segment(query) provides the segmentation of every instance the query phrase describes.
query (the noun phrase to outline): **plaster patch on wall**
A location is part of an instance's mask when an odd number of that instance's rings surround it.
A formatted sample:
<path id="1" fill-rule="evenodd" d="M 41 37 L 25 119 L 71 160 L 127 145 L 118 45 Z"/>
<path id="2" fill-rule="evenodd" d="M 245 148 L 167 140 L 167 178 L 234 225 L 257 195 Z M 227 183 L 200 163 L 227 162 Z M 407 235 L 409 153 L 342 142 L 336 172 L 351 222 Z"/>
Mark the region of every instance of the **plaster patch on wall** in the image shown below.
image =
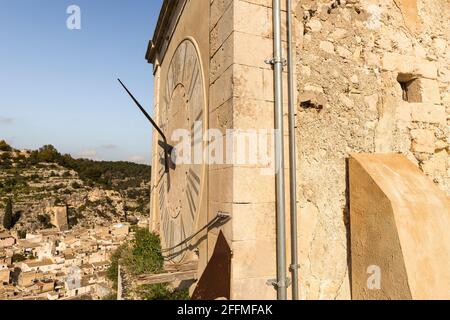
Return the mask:
<path id="1" fill-rule="evenodd" d="M 381 28 L 382 11 L 380 7 L 379 6 L 374 4 L 370 4 L 367 8 L 367 11 L 370 16 L 368 20 L 367 20 L 365 24 L 368 29 L 372 30 L 376 30 Z"/>
<path id="2" fill-rule="evenodd" d="M 415 32 L 420 31 L 421 27 L 421 22 L 419 16 L 418 8 L 417 4 L 417 0 L 394 0 L 394 2 L 401 11 L 406 26 L 411 32 Z"/>

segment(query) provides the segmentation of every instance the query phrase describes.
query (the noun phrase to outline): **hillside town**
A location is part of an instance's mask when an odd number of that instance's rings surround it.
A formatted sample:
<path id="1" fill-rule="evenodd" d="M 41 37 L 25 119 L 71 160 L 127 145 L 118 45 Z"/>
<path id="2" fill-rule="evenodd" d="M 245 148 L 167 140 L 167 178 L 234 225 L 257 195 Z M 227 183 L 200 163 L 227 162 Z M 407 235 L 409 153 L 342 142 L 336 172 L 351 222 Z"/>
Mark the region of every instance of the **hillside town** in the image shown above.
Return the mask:
<path id="1" fill-rule="evenodd" d="M 0 141 L 0 216 L 2 222 L 0 226 L 0 300 L 50 300 L 81 299 L 94 300 L 114 298 L 115 292 L 113 285 L 106 275 L 109 267 L 112 253 L 120 246 L 132 238 L 134 227 L 148 228 L 147 219 L 145 214 L 148 201 L 148 178 L 144 174 L 149 167 L 130 163 L 99 162 L 81 159 L 74 159 L 69 155 L 61 155 L 53 146 L 45 146 L 36 151 L 15 149 L 4 141 Z"/>
<path id="2" fill-rule="evenodd" d="M 4 232 L 0 234 L 0 300 L 64 300 L 77 299 L 98 300 L 103 299 L 112 293 L 111 286 L 106 276 L 111 254 L 121 244 L 132 236 L 129 224 L 121 223 L 103 227 L 96 227 L 92 229 L 77 228 L 67 231 L 55 229 L 40 230 L 32 234 L 27 234 L 26 239 L 20 239 L 16 233 Z"/>

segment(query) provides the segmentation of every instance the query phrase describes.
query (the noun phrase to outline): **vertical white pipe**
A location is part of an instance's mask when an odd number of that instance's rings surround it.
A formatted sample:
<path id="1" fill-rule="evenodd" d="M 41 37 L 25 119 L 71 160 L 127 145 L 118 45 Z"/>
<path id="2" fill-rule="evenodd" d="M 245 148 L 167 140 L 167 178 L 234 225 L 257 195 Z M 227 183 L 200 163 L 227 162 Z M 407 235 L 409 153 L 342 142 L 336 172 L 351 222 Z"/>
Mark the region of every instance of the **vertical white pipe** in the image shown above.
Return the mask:
<path id="1" fill-rule="evenodd" d="M 274 73 L 275 126 L 275 152 L 276 174 L 276 220 L 277 224 L 276 228 L 277 266 L 277 292 L 278 300 L 287 300 L 286 251 L 285 199 L 284 157 L 284 148 L 283 101 L 283 83 L 282 79 L 283 63 L 282 53 L 281 30 L 281 11 L 280 0 L 273 0 L 273 22 L 274 44 L 274 55 L 273 59 Z"/>
<path id="2" fill-rule="evenodd" d="M 292 276 L 292 300 L 299 300 L 298 281 L 298 270 L 299 266 L 298 257 L 298 241 L 297 218 L 297 181 L 296 177 L 297 165 L 296 157 L 297 153 L 296 149 L 295 118 L 294 95 L 294 69 L 293 52 L 292 29 L 292 0 L 287 0 L 287 30 L 288 52 L 288 95 L 289 117 L 288 123 L 289 125 L 289 154 L 290 166 L 289 170 L 290 182 L 290 210 L 291 232 L 291 262 L 290 269 Z"/>

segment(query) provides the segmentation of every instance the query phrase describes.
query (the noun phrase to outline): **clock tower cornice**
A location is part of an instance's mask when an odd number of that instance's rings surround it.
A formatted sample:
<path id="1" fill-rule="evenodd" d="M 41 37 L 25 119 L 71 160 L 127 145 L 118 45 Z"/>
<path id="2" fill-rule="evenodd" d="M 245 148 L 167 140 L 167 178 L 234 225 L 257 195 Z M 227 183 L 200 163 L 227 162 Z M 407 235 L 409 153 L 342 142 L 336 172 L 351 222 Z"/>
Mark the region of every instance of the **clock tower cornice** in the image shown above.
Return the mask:
<path id="1" fill-rule="evenodd" d="M 145 57 L 147 61 L 155 67 L 163 61 L 169 44 L 177 26 L 180 17 L 188 0 L 164 0 L 152 39 L 150 39 Z"/>

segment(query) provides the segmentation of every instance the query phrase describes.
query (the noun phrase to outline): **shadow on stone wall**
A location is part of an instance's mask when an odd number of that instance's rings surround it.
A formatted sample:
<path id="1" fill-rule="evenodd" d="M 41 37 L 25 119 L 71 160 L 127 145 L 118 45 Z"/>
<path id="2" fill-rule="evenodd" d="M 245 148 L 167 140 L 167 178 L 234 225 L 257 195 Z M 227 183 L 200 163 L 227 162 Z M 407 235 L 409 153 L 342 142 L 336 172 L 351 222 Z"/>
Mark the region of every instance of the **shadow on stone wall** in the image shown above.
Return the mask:
<path id="1" fill-rule="evenodd" d="M 350 209 L 350 182 L 349 178 L 350 174 L 349 169 L 349 158 L 346 158 L 346 185 L 345 194 L 346 204 L 344 209 L 343 214 L 344 223 L 346 228 L 347 248 L 347 263 L 349 279 L 350 287 L 350 293 L 352 298 L 352 269 L 351 246 L 351 232 Z"/>

